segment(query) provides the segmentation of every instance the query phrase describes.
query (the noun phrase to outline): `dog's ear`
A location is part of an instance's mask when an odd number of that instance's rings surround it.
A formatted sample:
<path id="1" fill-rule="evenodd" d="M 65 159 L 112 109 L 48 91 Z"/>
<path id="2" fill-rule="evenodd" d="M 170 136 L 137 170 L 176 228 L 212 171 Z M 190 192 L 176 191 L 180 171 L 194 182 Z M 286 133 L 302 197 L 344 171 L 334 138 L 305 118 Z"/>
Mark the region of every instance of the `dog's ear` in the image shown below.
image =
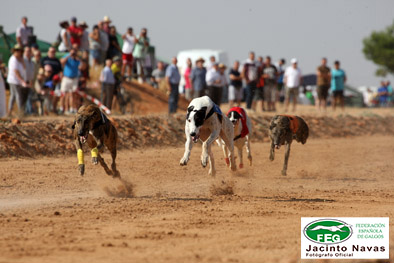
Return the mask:
<path id="1" fill-rule="evenodd" d="M 190 119 L 189 118 L 190 113 L 194 110 L 194 106 L 190 106 L 189 108 L 188 106 L 187 112 L 186 119 Z"/>
<path id="2" fill-rule="evenodd" d="M 75 128 L 76 121 L 74 120 L 72 127 L 72 129 L 76 129 Z"/>
<path id="3" fill-rule="evenodd" d="M 200 107 L 202 108 L 197 111 L 201 112 L 204 112 L 205 116 L 206 114 L 207 108 L 205 105 L 204 107 Z"/>

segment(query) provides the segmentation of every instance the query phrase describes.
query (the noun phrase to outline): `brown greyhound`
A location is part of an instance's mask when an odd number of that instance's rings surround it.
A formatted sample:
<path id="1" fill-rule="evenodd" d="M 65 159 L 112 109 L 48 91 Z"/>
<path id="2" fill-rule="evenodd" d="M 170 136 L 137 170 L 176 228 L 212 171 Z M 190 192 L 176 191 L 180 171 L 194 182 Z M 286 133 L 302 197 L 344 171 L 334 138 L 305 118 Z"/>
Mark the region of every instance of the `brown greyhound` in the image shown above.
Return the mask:
<path id="1" fill-rule="evenodd" d="M 97 165 L 99 162 L 107 174 L 116 177 L 120 177 L 120 173 L 116 168 L 115 158 L 116 160 L 117 150 L 116 148 L 118 135 L 116 129 L 103 112 L 95 104 L 91 104 L 80 107 L 75 117 L 73 125 L 75 145 L 77 150 L 79 169 L 80 174 L 83 175 L 85 170 L 84 159 L 84 154 L 82 148 L 83 144 L 87 142 L 91 150 L 93 164 Z M 111 153 L 112 160 L 111 171 L 100 154 L 104 152 L 104 144 Z"/>
<path id="2" fill-rule="evenodd" d="M 309 135 L 309 130 L 308 126 L 305 121 L 301 118 L 297 116 L 289 115 L 277 115 L 272 118 L 271 123 L 269 129 L 269 133 L 271 141 L 270 155 L 269 158 L 272 162 L 274 159 L 274 152 L 275 148 L 279 149 L 281 145 L 286 145 L 286 149 L 283 169 L 282 171 L 282 175 L 286 175 L 287 170 L 287 166 L 290 153 L 290 147 L 294 138 L 298 142 L 305 144 Z"/>

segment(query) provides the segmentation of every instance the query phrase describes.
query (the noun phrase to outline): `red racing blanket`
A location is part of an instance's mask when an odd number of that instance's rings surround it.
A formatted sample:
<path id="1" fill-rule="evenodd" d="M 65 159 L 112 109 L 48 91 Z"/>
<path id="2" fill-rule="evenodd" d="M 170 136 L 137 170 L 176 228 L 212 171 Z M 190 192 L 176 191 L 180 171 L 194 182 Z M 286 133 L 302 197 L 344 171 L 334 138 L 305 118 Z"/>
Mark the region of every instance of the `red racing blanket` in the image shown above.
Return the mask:
<path id="1" fill-rule="evenodd" d="M 239 107 L 233 107 L 228 111 L 227 115 L 227 117 L 229 113 L 233 111 L 237 112 L 241 117 L 242 127 L 241 134 L 236 137 L 240 138 L 244 138 L 247 134 L 248 136 L 249 132 L 246 122 L 246 114 L 243 108 Z"/>

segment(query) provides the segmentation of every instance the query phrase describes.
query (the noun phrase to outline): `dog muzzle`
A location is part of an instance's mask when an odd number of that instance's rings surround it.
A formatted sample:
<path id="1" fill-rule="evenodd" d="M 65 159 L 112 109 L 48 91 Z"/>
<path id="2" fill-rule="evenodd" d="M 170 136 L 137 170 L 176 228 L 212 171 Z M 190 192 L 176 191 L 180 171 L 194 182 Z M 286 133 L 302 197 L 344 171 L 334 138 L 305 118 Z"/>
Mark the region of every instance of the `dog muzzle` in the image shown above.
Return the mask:
<path id="1" fill-rule="evenodd" d="M 198 135 L 194 135 L 196 136 L 192 136 L 192 139 L 194 143 L 197 143 L 199 139 L 200 136 Z"/>
<path id="2" fill-rule="evenodd" d="M 86 136 L 79 136 L 80 141 L 82 144 L 86 143 L 87 139 L 89 134 L 84 135 Z"/>

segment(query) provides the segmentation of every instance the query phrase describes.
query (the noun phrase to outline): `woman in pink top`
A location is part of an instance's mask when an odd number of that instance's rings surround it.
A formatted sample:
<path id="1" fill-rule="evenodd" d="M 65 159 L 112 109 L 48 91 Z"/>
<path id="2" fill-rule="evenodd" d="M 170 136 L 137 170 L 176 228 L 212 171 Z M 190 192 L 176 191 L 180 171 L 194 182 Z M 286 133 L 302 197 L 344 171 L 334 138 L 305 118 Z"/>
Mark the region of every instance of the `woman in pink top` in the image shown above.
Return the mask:
<path id="1" fill-rule="evenodd" d="M 187 67 L 184 74 L 185 84 L 184 89 L 185 87 L 185 98 L 189 101 L 191 101 L 193 97 L 193 91 L 190 76 L 192 68 L 192 63 L 190 58 L 188 58 L 187 61 Z"/>

